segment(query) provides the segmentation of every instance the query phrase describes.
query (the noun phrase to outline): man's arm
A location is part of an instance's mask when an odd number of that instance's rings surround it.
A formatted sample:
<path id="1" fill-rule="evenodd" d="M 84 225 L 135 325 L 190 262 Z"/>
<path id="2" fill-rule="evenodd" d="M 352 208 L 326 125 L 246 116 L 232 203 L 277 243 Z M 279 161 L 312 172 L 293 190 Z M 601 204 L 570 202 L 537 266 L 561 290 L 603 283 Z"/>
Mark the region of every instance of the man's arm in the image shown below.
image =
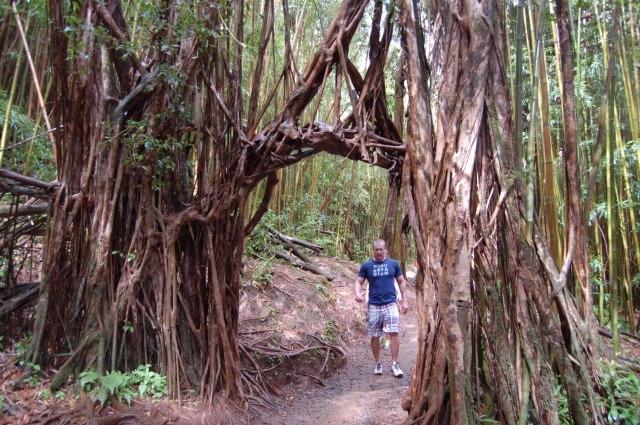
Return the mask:
<path id="1" fill-rule="evenodd" d="M 396 277 L 402 298 L 402 309 L 401 311 L 404 315 L 409 309 L 408 299 L 406 293 L 406 279 L 405 279 L 403 274 L 399 275 L 401 276 Z"/>
<path id="2" fill-rule="evenodd" d="M 361 293 L 362 284 L 363 284 L 365 279 L 362 277 L 358 276 L 356 279 L 355 286 L 355 298 L 357 302 L 362 302 L 364 301 L 364 297 Z"/>

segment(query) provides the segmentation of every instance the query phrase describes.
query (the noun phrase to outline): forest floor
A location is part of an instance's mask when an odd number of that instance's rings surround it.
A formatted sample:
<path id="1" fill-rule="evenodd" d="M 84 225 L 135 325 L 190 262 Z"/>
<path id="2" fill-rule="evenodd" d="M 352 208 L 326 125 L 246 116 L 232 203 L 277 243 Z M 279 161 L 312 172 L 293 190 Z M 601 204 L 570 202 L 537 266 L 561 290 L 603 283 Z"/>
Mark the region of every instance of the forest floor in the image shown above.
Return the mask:
<path id="1" fill-rule="evenodd" d="M 168 423 L 187 424 L 240 423 L 279 425 L 318 425 L 322 424 L 355 425 L 398 424 L 407 416 L 400 406 L 414 370 L 418 347 L 418 321 L 414 288 L 411 281 L 408 290 L 410 311 L 401 317 L 401 343 L 399 361 L 404 373 L 404 378 L 395 378 L 390 371 L 390 351 L 382 349 L 383 375 L 373 375 L 374 363 L 365 327 L 366 306 L 355 301 L 352 290 L 359 264 L 333 258 L 314 257 L 321 269 L 335 276 L 331 281 L 289 265 L 278 262 L 266 263 L 248 260 L 243 274 L 240 307 L 240 342 L 248 349 L 253 349 L 252 360 L 263 367 L 263 373 L 259 375 L 274 392 L 264 406 L 254 405 L 250 412 L 234 411 L 227 406 L 223 414 L 202 407 L 202 401 L 186 392 L 180 404 L 167 400 L 134 399 L 130 406 L 114 401 L 108 407 L 100 407 L 84 398 L 71 386 L 53 396 L 48 396 L 46 391 L 55 371 L 48 371 L 35 379 L 25 378 L 15 356 L 20 348 L 6 339 L 0 341 L 4 347 L 0 352 L 0 424 L 164 424 Z M 625 338 L 622 345 L 625 356 L 640 359 L 640 343 Z M 268 339 L 270 348 L 278 348 L 283 355 L 260 355 L 260 347 L 265 347 Z"/>

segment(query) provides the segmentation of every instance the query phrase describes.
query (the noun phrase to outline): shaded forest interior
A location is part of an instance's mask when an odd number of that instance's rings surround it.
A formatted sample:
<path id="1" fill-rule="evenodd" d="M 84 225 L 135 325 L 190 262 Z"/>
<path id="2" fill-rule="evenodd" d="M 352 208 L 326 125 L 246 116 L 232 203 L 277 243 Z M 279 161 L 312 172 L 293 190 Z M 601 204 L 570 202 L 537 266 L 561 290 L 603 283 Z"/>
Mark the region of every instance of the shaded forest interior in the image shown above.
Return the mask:
<path id="1" fill-rule="evenodd" d="M 303 1 L 157 2 L 83 0 L 74 3 L 52 0 L 0 5 L 0 115 L 3 119 L 0 147 L 0 340 L 5 347 L 19 346 L 26 374 L 56 370 L 50 386 L 54 393 L 69 382 L 133 371 L 148 363 L 163 380 L 167 395 L 179 403 L 185 390 L 193 389 L 214 415 L 230 415 L 268 405 L 274 392 L 257 367 L 250 372 L 240 366 L 251 359 L 238 326 L 243 267 L 248 261 L 261 260 L 267 282 L 270 265 L 285 260 L 329 282 L 335 274 L 318 266 L 317 255 L 364 261 L 375 237 L 385 238 L 390 254 L 405 266 L 417 263 L 416 292 L 421 344 L 413 378 L 403 401 L 408 423 L 616 423 L 638 419 L 637 388 L 638 359 L 620 355 L 619 336 L 635 339 L 640 325 L 640 242 L 637 219 L 640 196 L 640 5 L 633 1 L 549 2 L 382 1 L 348 0 L 313 5 Z M 344 354 L 336 342 L 315 341 L 330 359 Z M 623 393 L 611 395 L 608 384 L 612 376 L 625 376 Z"/>

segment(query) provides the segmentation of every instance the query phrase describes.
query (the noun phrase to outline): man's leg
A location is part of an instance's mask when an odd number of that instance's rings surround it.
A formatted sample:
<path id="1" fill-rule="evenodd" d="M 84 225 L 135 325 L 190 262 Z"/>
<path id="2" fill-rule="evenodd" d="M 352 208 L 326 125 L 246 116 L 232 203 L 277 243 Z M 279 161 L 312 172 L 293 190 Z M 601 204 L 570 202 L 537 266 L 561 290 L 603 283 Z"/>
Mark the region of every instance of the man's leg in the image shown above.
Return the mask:
<path id="1" fill-rule="evenodd" d="M 399 352 L 400 342 L 398 331 L 393 333 L 390 333 L 386 334 L 390 337 L 391 343 L 391 354 L 392 362 L 397 362 Z"/>
<path id="2" fill-rule="evenodd" d="M 380 343 L 379 345 L 380 338 L 378 337 L 372 337 L 371 340 L 371 347 L 374 358 L 376 363 L 380 362 L 379 361 L 380 355 Z"/>
<path id="3" fill-rule="evenodd" d="M 388 307 L 385 318 L 387 321 L 387 333 L 390 337 L 391 343 L 391 351 L 392 363 L 391 370 L 396 378 L 403 378 L 403 373 L 398 364 L 397 363 L 400 343 L 399 338 L 399 328 L 400 322 L 399 311 L 396 303 L 391 303 Z"/>
<path id="4" fill-rule="evenodd" d="M 398 358 L 399 349 L 400 341 L 398 333 L 390 333 L 391 341 L 391 351 L 392 361 L 391 370 L 394 376 L 401 379 L 404 375 L 397 362 Z"/>
<path id="5" fill-rule="evenodd" d="M 375 362 L 374 375 L 382 375 L 382 366 L 380 360 L 380 338 L 382 331 L 383 316 L 380 307 L 369 305 L 368 310 L 367 333 L 370 338 L 370 343 Z"/>

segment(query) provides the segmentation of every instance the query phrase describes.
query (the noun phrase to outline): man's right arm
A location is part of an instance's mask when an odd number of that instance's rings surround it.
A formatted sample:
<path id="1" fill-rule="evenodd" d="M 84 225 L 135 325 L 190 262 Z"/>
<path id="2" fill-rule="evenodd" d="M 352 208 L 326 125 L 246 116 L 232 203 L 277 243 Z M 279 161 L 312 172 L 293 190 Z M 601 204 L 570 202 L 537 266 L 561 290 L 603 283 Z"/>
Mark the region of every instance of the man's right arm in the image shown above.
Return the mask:
<path id="1" fill-rule="evenodd" d="M 355 298 L 357 302 L 362 302 L 364 301 L 364 297 L 361 293 L 362 284 L 363 284 L 365 279 L 362 277 L 358 276 L 356 279 L 355 286 Z"/>

